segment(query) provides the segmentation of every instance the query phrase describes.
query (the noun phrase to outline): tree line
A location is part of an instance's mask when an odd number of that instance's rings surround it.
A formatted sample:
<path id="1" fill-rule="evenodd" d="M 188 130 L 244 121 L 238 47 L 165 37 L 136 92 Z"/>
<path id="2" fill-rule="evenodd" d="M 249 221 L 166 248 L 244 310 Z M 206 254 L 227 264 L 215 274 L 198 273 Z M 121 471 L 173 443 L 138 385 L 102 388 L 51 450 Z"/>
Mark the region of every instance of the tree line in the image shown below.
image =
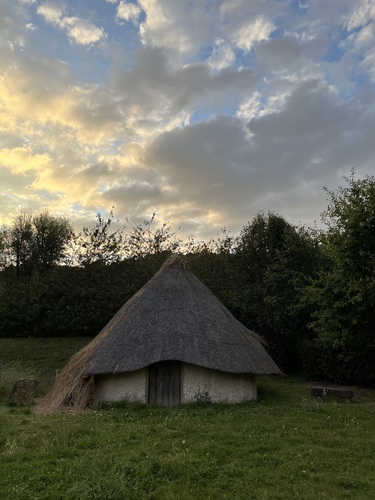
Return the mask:
<path id="1" fill-rule="evenodd" d="M 200 242 L 190 238 L 182 242 L 167 222 L 157 226 L 154 215 L 142 224 L 127 223 L 126 227 L 115 230 L 113 213 L 107 219 L 98 214 L 95 223 L 76 234 L 69 219 L 54 216 L 45 211 L 35 215 L 23 210 L 11 224 L 0 229 L 0 337 L 27 336 L 51 337 L 58 336 L 95 336 L 123 304 L 150 279 L 171 251 L 184 253 L 191 269 L 212 291 L 239 320 L 262 337 L 270 354 L 286 373 L 300 372 L 313 379 L 375 386 L 375 179 L 372 175 L 358 180 L 353 172 L 345 179 L 346 185 L 327 192 L 329 203 L 322 217 L 326 229 L 320 230 L 293 225 L 279 214 L 259 212 L 242 230 L 238 236 L 232 236 L 225 231 L 215 240 Z"/>

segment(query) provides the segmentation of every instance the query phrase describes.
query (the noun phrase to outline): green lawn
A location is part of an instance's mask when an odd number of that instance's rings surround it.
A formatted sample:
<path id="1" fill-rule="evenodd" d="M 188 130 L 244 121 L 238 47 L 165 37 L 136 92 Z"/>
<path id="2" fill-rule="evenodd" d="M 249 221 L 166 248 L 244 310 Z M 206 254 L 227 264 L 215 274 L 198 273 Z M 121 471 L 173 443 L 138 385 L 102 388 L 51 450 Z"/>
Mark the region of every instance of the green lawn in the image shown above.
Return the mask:
<path id="1" fill-rule="evenodd" d="M 375 447 L 375 392 L 367 391 L 367 397 L 351 403 L 318 402 L 311 399 L 309 385 L 299 379 L 261 378 L 259 382 L 259 399 L 255 402 L 238 405 L 195 405 L 165 409 L 125 404 L 112 407 L 102 407 L 78 413 L 63 413 L 47 416 L 36 415 L 27 409 L 10 406 L 4 397 L 0 407 L 0 499 L 215 499 L 375 499 L 374 451 Z M 88 339 L 0 339 L 0 366 L 6 367 L 16 359 L 19 370 L 25 362 L 29 369 L 51 381 L 52 375 Z"/>

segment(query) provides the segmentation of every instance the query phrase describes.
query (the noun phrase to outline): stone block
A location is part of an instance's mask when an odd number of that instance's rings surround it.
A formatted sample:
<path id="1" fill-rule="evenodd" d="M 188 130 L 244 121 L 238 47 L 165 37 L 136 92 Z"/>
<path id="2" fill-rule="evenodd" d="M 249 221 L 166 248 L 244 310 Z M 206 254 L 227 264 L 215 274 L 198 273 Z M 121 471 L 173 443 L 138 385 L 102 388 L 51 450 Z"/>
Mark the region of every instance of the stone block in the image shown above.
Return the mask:
<path id="1" fill-rule="evenodd" d="M 39 384 L 39 379 L 19 379 L 14 385 L 9 397 L 10 401 L 18 405 L 23 406 L 30 406 L 33 402 L 36 391 Z"/>

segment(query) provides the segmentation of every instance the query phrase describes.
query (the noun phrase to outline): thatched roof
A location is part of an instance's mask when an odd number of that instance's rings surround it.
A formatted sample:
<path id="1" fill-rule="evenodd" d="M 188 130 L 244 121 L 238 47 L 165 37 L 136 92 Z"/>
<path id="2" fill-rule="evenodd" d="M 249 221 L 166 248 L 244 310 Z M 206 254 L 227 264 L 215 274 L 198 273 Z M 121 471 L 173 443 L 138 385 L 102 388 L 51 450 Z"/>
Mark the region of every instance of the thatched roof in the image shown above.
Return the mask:
<path id="1" fill-rule="evenodd" d="M 262 345 L 258 336 L 249 330 L 236 319 L 211 292 L 186 266 L 183 259 L 177 256 L 172 256 L 164 264 L 157 274 L 129 301 L 122 308 L 102 331 L 103 341 L 99 344 L 85 370 L 85 375 L 93 375 L 134 371 L 164 360 L 178 360 L 208 368 L 233 373 L 270 374 L 280 373 L 279 369 Z"/>
<path id="2" fill-rule="evenodd" d="M 183 258 L 172 255 L 150 281 L 125 304 L 101 332 L 87 345 L 73 356 L 57 377 L 52 390 L 40 403 L 36 410 L 45 413 L 50 413 L 67 406 L 77 408 L 86 406 L 89 396 L 89 382 L 92 375 L 121 373 L 137 370 L 163 360 L 177 360 L 224 372 L 260 374 L 281 374 L 280 370 L 266 351 L 257 335 L 239 322 L 232 315 L 210 291 L 186 266 Z"/>

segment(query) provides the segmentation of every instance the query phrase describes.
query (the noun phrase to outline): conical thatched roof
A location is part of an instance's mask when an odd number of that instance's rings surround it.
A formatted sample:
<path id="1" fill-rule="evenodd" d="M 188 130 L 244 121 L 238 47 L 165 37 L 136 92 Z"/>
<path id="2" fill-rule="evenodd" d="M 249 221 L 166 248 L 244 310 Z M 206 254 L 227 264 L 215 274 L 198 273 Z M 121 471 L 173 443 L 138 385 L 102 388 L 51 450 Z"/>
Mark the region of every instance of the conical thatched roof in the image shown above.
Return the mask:
<path id="1" fill-rule="evenodd" d="M 85 371 L 87 375 L 134 371 L 164 360 L 178 360 L 208 368 L 235 373 L 269 374 L 280 373 L 279 369 L 262 345 L 257 336 L 238 321 L 233 316 L 199 279 L 186 267 L 181 257 L 172 256 L 164 264 L 157 274 L 129 301 L 121 309 L 104 329 L 102 333 L 105 337 L 94 353 Z"/>
<path id="2" fill-rule="evenodd" d="M 95 339 L 73 356 L 66 366 L 59 374 L 52 390 L 40 404 L 39 411 L 49 413 L 65 406 L 83 407 L 87 401 L 89 388 L 88 383 L 92 375 L 123 373 L 143 368 L 160 361 L 169 360 L 177 360 L 207 368 L 233 373 L 270 374 L 281 374 L 280 370 L 264 348 L 258 336 L 236 320 L 217 298 L 211 292 L 186 266 L 182 257 L 172 255 L 150 281 L 125 304 Z"/>

